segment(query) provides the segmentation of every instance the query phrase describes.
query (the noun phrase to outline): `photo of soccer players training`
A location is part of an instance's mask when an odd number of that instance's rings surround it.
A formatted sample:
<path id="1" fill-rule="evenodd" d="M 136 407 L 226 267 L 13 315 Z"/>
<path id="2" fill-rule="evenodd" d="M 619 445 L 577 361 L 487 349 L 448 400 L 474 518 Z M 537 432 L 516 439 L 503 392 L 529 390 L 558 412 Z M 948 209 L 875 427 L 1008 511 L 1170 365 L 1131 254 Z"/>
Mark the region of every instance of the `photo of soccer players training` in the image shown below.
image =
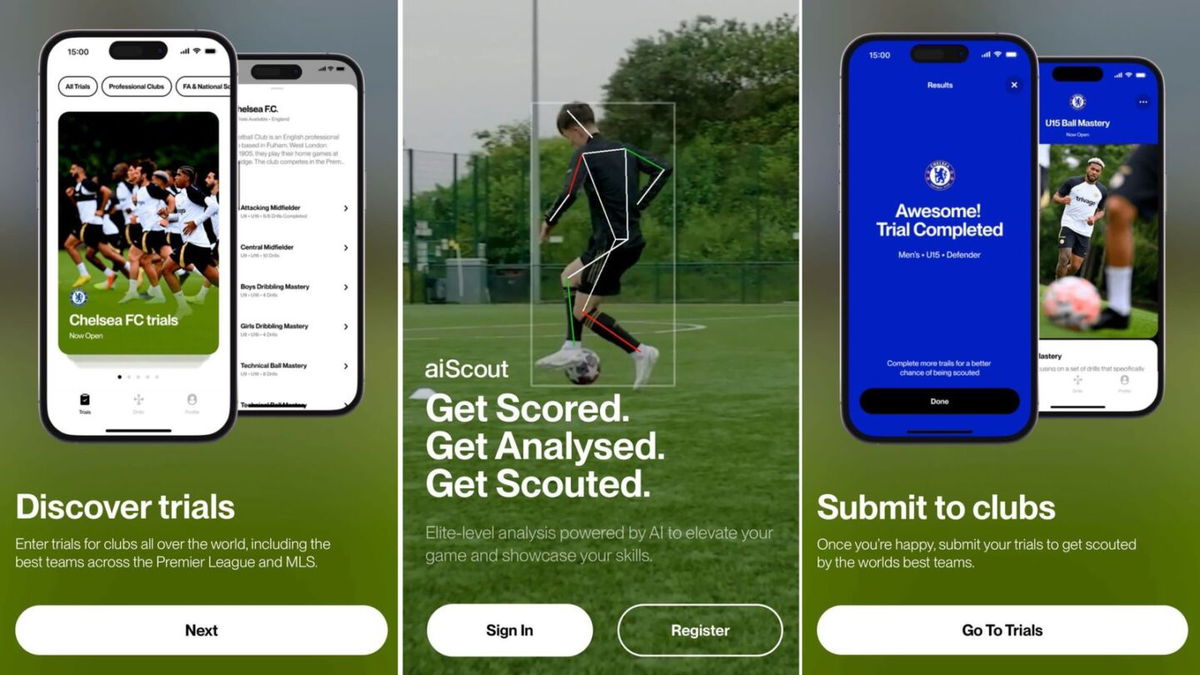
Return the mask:
<path id="1" fill-rule="evenodd" d="M 62 178 L 59 206 L 59 238 L 47 244 L 59 247 L 60 349 L 68 354 L 206 354 L 215 351 L 218 339 L 217 287 L 221 280 L 217 247 L 220 234 L 220 178 L 215 169 L 218 159 L 217 117 L 207 112 L 137 113 L 86 112 L 64 114 L 59 120 L 59 172 Z"/>
<path id="2" fill-rule="evenodd" d="M 1160 258 L 1161 145 L 1040 145 L 1039 161 L 1041 170 L 1040 275 L 1044 300 L 1040 337 L 1047 338 L 1150 338 L 1158 334 L 1161 299 Z M 1051 305 L 1072 308 L 1056 317 L 1047 308 Z"/>

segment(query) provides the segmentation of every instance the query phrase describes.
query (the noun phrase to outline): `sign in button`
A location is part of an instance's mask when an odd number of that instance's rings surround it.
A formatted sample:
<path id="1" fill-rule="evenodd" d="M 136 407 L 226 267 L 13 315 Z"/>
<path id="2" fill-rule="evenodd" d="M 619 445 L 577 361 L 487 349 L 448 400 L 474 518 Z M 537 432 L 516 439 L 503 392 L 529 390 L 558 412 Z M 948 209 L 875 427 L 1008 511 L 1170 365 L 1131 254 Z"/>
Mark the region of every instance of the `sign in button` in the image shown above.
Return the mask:
<path id="1" fill-rule="evenodd" d="M 426 627 L 427 637 L 432 647 L 442 655 L 453 657 L 571 657 L 579 654 L 590 645 L 593 634 L 592 620 L 583 609 L 573 604 L 450 604 L 439 607 L 430 617 Z"/>

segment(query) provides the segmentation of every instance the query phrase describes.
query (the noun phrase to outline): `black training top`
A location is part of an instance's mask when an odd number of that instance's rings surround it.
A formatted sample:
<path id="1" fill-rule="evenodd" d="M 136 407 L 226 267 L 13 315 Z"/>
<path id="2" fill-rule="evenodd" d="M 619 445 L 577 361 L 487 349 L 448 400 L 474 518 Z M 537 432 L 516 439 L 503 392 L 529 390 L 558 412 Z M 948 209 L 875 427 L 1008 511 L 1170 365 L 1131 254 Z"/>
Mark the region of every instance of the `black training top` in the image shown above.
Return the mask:
<path id="1" fill-rule="evenodd" d="M 610 244 L 622 239 L 635 246 L 643 241 L 639 225 L 640 214 L 663 188 L 672 173 L 672 167 L 664 161 L 636 148 L 607 138 L 597 133 L 573 154 L 567 171 L 562 192 L 546 212 L 545 221 L 552 228 L 575 200 L 581 185 L 587 194 L 592 224 L 592 244 Z M 640 174 L 648 175 L 645 187 L 640 187 Z"/>

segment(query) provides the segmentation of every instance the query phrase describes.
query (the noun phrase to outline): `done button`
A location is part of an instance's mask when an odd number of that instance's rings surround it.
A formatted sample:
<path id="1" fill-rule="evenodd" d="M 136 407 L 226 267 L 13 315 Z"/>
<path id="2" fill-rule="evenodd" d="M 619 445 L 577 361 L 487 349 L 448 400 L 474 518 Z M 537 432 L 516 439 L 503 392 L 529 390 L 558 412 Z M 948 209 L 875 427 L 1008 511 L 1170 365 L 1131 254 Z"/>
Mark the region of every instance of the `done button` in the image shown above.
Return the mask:
<path id="1" fill-rule="evenodd" d="M 1016 391 L 1008 388 L 872 388 L 864 391 L 860 398 L 861 407 L 865 412 L 873 414 L 1010 414 L 1016 411 L 1021 400 Z"/>
<path id="2" fill-rule="evenodd" d="M 777 612 L 766 605 L 751 603 L 723 604 L 701 603 L 648 603 L 635 605 L 625 610 L 618 621 L 617 632 L 619 642 L 626 651 L 637 657 L 763 657 L 774 651 L 783 640 L 783 622 Z"/>

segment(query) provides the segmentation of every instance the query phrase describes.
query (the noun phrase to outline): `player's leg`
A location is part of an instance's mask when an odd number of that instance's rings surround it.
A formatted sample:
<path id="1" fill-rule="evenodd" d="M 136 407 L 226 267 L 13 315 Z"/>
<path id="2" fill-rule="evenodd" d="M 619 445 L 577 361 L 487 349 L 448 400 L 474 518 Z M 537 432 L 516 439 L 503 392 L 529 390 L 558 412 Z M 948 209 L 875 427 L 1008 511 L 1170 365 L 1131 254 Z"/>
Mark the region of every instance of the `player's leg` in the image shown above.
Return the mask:
<path id="1" fill-rule="evenodd" d="M 1070 274 L 1072 244 L 1069 240 L 1073 232 L 1063 227 L 1060 231 L 1058 241 L 1058 260 L 1056 268 L 1056 279 L 1059 279 Z"/>
<path id="2" fill-rule="evenodd" d="M 187 303 L 181 288 L 181 283 L 176 274 L 181 267 L 174 258 L 168 258 L 165 262 L 162 271 L 162 278 L 171 291 L 176 301 L 176 316 L 186 316 L 194 312 Z"/>
<path id="3" fill-rule="evenodd" d="M 1083 264 L 1085 258 L 1074 253 L 1071 253 L 1069 270 L 1068 274 L 1073 275 L 1077 275 Z"/>
<path id="4" fill-rule="evenodd" d="M 654 347 L 643 343 L 630 333 L 613 317 L 599 308 L 608 297 L 619 294 L 621 287 L 621 278 L 640 258 L 643 246 L 628 248 L 621 246 L 612 251 L 608 260 L 600 262 L 595 269 L 584 272 L 584 287 L 591 290 L 587 293 L 581 293 L 577 299 L 575 309 L 577 315 L 582 317 L 591 330 L 629 355 L 633 359 L 635 367 L 634 387 L 638 388 L 647 383 L 660 352 Z"/>
<path id="5" fill-rule="evenodd" d="M 117 303 L 123 304 L 138 298 L 139 278 L 142 272 L 142 259 L 144 254 L 138 246 L 131 246 L 129 249 L 129 285 L 126 294 Z"/>
<path id="6" fill-rule="evenodd" d="M 1108 197 L 1106 208 L 1107 229 L 1106 236 L 1107 244 L 1106 289 L 1108 306 L 1094 328 L 1127 329 L 1132 308 L 1132 268 L 1134 257 L 1134 247 L 1133 224 L 1137 215 L 1137 208 L 1127 199 L 1120 194 Z"/>
<path id="7" fill-rule="evenodd" d="M 564 269 L 560 277 L 563 288 L 566 323 L 564 341 L 559 350 L 538 360 L 535 365 L 542 368 L 562 368 L 574 363 L 581 357 L 582 335 L 582 315 L 577 317 L 574 307 L 580 283 L 580 272 L 585 264 L 582 256 L 571 261 Z"/>
<path id="8" fill-rule="evenodd" d="M 68 255 L 75 265 L 78 272 L 78 277 L 71 287 L 76 288 L 89 281 L 91 277 L 84 264 L 78 249 L 81 242 L 74 232 L 68 236 L 63 245 Z"/>

